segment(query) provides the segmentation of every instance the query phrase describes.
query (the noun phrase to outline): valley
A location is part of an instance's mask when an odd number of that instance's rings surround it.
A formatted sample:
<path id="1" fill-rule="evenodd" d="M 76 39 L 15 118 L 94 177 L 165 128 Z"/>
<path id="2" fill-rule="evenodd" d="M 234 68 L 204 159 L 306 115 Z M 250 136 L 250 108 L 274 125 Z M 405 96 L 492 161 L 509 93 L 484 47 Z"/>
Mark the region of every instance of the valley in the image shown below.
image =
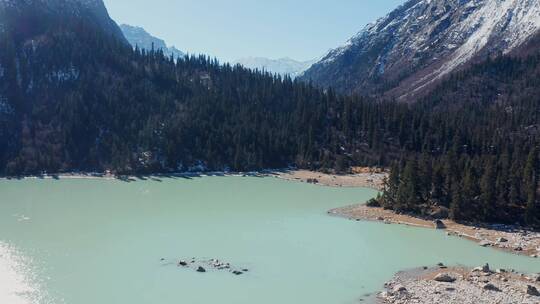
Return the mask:
<path id="1" fill-rule="evenodd" d="M 165 38 L 185 50 L 217 45 L 244 54 L 267 44 L 267 54 L 286 48 L 303 59 L 315 58 L 312 48 L 319 40 L 347 31 L 369 9 L 382 9 L 378 2 L 320 8 L 310 3 L 300 9 L 283 9 L 274 3 L 226 4 L 174 3 L 148 4 L 148 12 L 130 10 L 131 4 L 115 11 L 126 19 L 120 27 L 102 0 L 0 0 L 0 304 L 172 303 L 285 303 L 336 304 L 369 303 L 538 303 L 540 237 L 540 0 L 408 0 L 366 27 L 344 44 L 316 60 L 304 61 L 282 56 L 236 56 L 222 61 L 211 55 L 193 54 L 166 43 Z M 135 23 L 154 21 L 158 38 Z M 183 35 L 200 45 L 190 45 L 177 38 Z M 235 39 L 225 39 L 237 25 Z M 344 20 L 354 10 L 354 20 Z"/>

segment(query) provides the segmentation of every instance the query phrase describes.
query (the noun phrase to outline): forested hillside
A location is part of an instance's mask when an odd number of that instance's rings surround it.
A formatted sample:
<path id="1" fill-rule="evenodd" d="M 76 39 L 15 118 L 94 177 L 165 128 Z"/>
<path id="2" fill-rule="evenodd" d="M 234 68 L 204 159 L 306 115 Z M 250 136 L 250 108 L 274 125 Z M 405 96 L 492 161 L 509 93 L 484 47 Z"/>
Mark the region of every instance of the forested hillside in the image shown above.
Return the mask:
<path id="1" fill-rule="evenodd" d="M 418 132 L 417 138 L 424 140 L 407 142 L 405 149 L 418 152 L 394 163 L 385 193 L 379 200 L 383 206 L 400 211 L 406 211 L 431 215 L 442 207 L 448 208 L 448 216 L 457 220 L 477 220 L 508 223 L 525 222 L 531 225 L 540 225 L 540 210 L 538 206 L 539 153 L 540 115 L 540 57 L 537 51 L 534 55 L 523 57 L 502 57 L 476 65 L 465 71 L 455 74 L 427 97 L 411 108 L 418 114 L 427 109 L 430 121 L 426 125 L 425 117 L 419 116 L 410 121 L 411 130 Z"/>
<path id="2" fill-rule="evenodd" d="M 148 173 L 193 170 L 254 170 L 289 166 L 343 172 L 353 165 L 393 167 L 386 190 L 378 202 L 388 208 L 430 215 L 435 211 L 448 209 L 453 219 L 539 224 L 538 189 L 539 170 L 538 155 L 539 132 L 540 58 L 537 46 L 529 45 L 517 56 L 498 57 L 455 74 L 422 100 L 410 105 L 382 99 L 340 95 L 298 81 L 250 71 L 239 66 L 221 65 L 216 61 L 205 57 L 192 57 L 175 60 L 160 52 L 134 50 L 121 38 L 90 19 L 78 17 L 84 9 L 77 14 L 39 9 L 33 6 L 0 7 L 3 18 L 0 36 L 0 173 L 8 175 L 110 170 L 116 173 Z"/>
<path id="3" fill-rule="evenodd" d="M 244 68 L 219 65 L 216 61 L 202 57 L 174 60 L 160 53 L 135 50 L 91 20 L 70 13 L 41 10 L 39 6 L 17 6 L 5 9 L 5 30 L 2 34 L 0 60 L 2 69 L 0 87 L 2 97 L 0 171 L 5 174 L 34 174 L 45 172 L 112 170 L 119 173 L 185 171 L 191 167 L 212 170 L 248 170 L 291 165 L 332 167 L 336 164 L 345 169 L 346 164 L 342 157 L 346 152 L 338 142 L 345 142 L 338 126 L 343 105 L 353 103 L 351 98 L 339 97 L 291 80 L 252 72 Z M 29 22 L 33 25 L 30 31 L 27 26 Z"/>

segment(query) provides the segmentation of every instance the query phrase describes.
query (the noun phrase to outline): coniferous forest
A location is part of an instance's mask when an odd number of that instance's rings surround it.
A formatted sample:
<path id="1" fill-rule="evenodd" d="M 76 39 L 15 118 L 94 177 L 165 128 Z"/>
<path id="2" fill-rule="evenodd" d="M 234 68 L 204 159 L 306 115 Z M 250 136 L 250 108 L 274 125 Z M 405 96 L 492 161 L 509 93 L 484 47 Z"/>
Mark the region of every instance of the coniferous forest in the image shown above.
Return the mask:
<path id="1" fill-rule="evenodd" d="M 311 169 L 345 172 L 352 166 L 378 166 L 392 168 L 385 190 L 375 203 L 397 211 L 431 215 L 436 210 L 448 210 L 447 216 L 457 220 L 516 223 L 540 226 L 540 200 L 538 196 L 540 139 L 540 50 L 494 58 L 455 73 L 415 103 L 407 104 L 381 98 L 342 95 L 288 78 L 249 70 L 238 66 L 222 65 L 216 60 L 204 56 L 180 58 L 165 57 L 161 51 L 134 50 L 123 41 L 88 20 L 22 10 L 10 14 L 0 35 L 0 173 L 4 175 L 21 175 L 78 171 L 112 171 L 119 174 L 129 174 L 182 171 L 192 169 L 245 171 L 293 166 Z M 29 20 L 40 26 L 26 27 L 17 20 Z"/>

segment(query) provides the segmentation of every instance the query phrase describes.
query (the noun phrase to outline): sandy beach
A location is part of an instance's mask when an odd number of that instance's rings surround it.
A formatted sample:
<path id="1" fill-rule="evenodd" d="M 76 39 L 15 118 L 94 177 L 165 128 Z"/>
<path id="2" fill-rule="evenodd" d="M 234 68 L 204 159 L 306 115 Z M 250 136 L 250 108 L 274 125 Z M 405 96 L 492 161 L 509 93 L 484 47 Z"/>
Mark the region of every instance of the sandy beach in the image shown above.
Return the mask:
<path id="1" fill-rule="evenodd" d="M 330 174 L 313 171 L 303 170 L 278 171 L 268 174 L 270 176 L 274 176 L 285 180 L 306 182 L 323 186 L 340 187 L 363 187 L 381 190 L 387 174 L 381 170 L 365 168 L 358 168 L 355 173 L 339 175 L 340 174 Z"/>

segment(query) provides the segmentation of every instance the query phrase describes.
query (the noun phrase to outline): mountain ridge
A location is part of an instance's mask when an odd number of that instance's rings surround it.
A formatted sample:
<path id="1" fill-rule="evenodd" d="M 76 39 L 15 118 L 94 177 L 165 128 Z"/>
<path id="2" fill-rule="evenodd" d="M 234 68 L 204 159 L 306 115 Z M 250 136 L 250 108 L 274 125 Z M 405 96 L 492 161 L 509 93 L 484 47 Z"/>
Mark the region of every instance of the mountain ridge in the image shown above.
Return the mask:
<path id="1" fill-rule="evenodd" d="M 307 70 L 302 78 L 326 87 L 331 86 L 344 93 L 356 93 L 368 95 L 383 94 L 405 100 L 412 100 L 424 90 L 451 72 L 476 60 L 481 60 L 490 56 L 508 53 L 522 44 L 540 29 L 540 0 L 409 0 L 386 16 L 367 26 L 343 46 L 330 51 L 323 59 Z"/>
<path id="2" fill-rule="evenodd" d="M 153 49 L 158 50 L 163 50 L 165 55 L 172 56 L 176 58 L 180 57 L 184 57 L 186 54 L 178 49 L 174 46 L 168 46 L 164 40 L 150 34 L 144 28 L 136 26 L 125 24 L 121 24 L 120 28 L 123 34 L 127 40 L 134 48 L 137 47 L 148 51 Z"/>
<path id="3" fill-rule="evenodd" d="M 272 59 L 263 57 L 246 57 L 235 60 L 231 63 L 235 64 L 239 64 L 247 68 L 260 70 L 261 71 L 265 71 L 282 75 L 288 75 L 294 78 L 301 76 L 303 72 L 309 68 L 313 64 L 318 60 L 300 61 L 296 60 L 286 57 L 276 59 Z"/>

